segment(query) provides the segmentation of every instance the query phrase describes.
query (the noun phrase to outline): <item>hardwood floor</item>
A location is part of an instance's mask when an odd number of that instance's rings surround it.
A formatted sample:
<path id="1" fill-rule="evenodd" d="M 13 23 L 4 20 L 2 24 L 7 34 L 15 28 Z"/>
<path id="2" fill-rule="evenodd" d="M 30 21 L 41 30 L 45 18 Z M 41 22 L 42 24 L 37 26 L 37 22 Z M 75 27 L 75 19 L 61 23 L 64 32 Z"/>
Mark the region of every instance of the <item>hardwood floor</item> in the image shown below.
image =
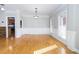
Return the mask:
<path id="1" fill-rule="evenodd" d="M 34 52 L 34 51 L 42 49 L 48 47 L 52 45 L 52 46 L 55 45 L 58 47 L 52 50 L 50 50 L 44 53 L 45 54 L 62 54 L 63 53 L 72 54 L 73 52 L 68 49 L 64 44 L 52 37 L 48 35 L 25 35 L 21 37 L 16 39 L 14 38 L 10 38 L 6 39 L 0 38 L 0 54 L 33 54 Z M 64 49 L 62 50 L 62 47 Z M 63 51 L 64 51 L 65 52 L 61 52 Z"/>

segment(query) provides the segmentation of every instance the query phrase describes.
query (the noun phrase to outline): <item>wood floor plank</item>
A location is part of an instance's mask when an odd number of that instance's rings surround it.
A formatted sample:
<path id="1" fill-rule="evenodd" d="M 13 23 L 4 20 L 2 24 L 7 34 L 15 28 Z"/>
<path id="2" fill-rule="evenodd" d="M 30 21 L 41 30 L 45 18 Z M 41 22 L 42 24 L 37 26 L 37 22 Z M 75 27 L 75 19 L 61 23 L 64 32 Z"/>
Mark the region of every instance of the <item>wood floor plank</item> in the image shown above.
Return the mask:
<path id="1" fill-rule="evenodd" d="M 61 52 L 60 48 L 64 48 L 65 52 L 65 53 L 70 54 L 68 53 L 72 54 L 72 51 L 71 51 L 62 43 L 56 39 L 48 35 L 23 35 L 23 36 L 19 38 L 15 38 L 11 37 L 13 38 L 3 39 L 5 38 L 0 38 L 0 54 L 33 54 L 34 51 L 37 50 L 48 47 L 48 46 L 55 45 L 55 44 L 59 47 L 53 50 L 51 50 L 47 52 L 44 53 L 47 54 L 60 54 Z"/>

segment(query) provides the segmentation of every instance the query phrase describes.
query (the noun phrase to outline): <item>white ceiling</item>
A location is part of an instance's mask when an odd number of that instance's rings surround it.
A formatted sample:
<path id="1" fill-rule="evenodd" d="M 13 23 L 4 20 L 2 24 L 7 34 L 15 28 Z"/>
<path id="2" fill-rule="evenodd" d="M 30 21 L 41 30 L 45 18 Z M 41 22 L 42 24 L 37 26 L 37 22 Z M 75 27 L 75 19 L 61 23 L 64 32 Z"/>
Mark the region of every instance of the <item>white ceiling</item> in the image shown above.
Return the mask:
<path id="1" fill-rule="evenodd" d="M 59 6 L 61 5 L 58 4 L 5 4 L 5 8 L 7 12 L 9 10 L 16 11 L 14 10 L 19 10 L 24 14 L 28 14 L 29 15 L 34 14 L 35 8 L 38 8 L 38 15 L 49 15 L 54 12 L 55 12 L 55 9 Z"/>

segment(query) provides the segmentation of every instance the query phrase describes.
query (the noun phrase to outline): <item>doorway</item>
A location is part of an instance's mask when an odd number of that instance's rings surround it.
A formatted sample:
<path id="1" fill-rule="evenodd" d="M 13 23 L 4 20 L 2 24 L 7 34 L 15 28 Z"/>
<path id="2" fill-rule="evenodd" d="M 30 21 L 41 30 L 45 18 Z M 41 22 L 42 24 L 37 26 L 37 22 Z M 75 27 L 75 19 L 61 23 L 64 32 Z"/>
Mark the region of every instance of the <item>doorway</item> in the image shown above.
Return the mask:
<path id="1" fill-rule="evenodd" d="M 8 37 L 15 37 L 15 17 L 8 17 Z"/>
<path id="2" fill-rule="evenodd" d="M 59 16 L 58 19 L 58 35 L 64 39 L 66 39 L 66 23 L 67 17 L 65 16 Z"/>

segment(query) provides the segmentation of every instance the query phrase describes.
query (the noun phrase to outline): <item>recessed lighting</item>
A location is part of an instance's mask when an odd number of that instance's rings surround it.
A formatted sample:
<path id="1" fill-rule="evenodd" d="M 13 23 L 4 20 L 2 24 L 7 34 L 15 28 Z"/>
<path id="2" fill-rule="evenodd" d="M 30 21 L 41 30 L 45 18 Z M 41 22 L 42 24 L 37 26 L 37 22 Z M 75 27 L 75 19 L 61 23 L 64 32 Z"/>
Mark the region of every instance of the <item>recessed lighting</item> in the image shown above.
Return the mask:
<path id="1" fill-rule="evenodd" d="M 0 9 L 3 11 L 6 9 L 2 8 Z"/>
<path id="2" fill-rule="evenodd" d="M 34 18 L 38 18 L 38 16 L 34 16 Z"/>

